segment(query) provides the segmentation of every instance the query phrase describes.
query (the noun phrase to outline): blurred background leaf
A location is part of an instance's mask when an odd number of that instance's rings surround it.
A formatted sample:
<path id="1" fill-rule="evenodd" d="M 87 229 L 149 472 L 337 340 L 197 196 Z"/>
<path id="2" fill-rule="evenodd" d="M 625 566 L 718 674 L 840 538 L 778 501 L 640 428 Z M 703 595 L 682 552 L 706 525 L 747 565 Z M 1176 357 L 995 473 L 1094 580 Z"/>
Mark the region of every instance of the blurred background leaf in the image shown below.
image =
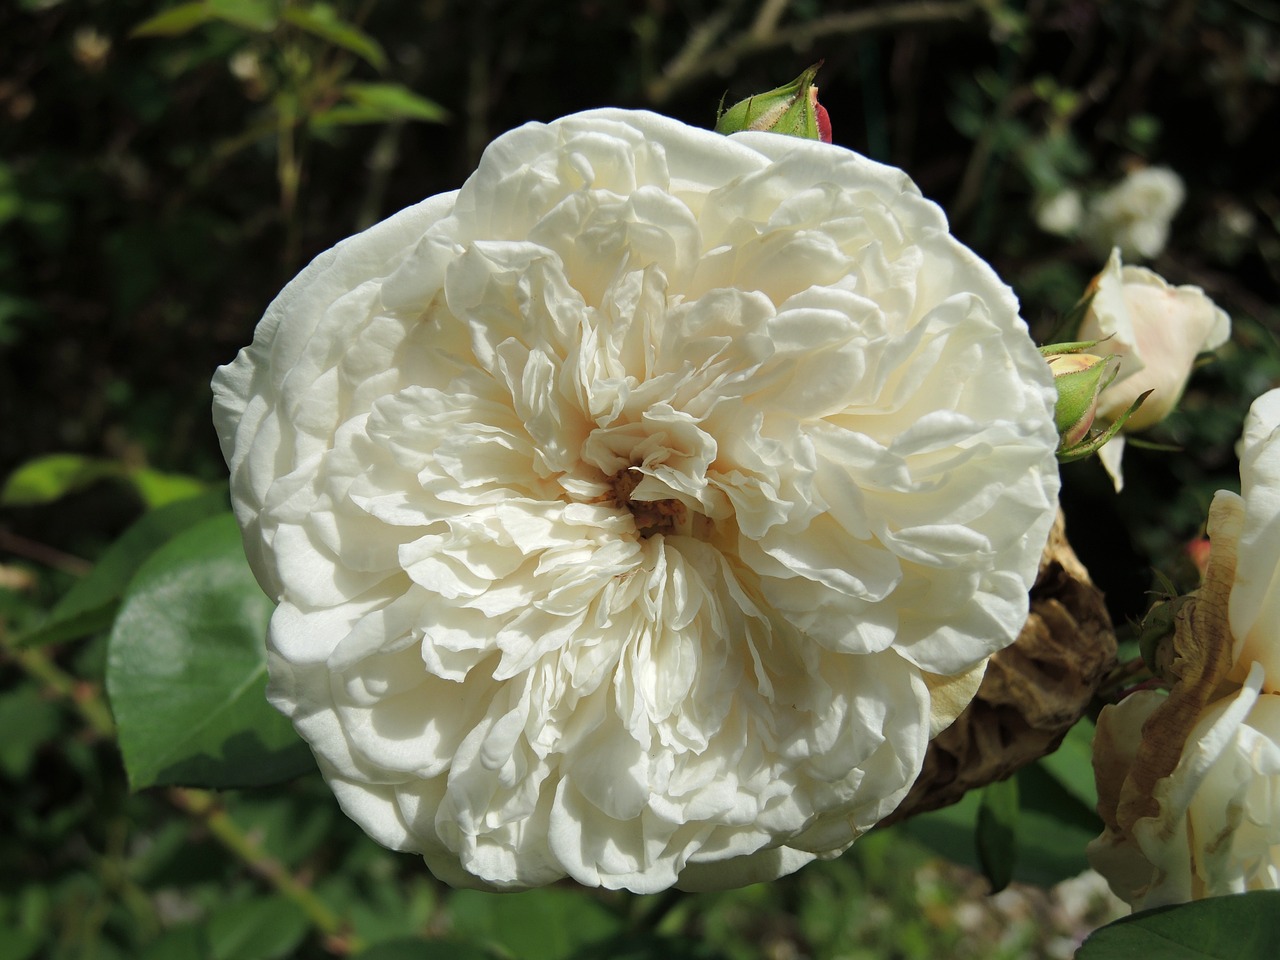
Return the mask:
<path id="1" fill-rule="evenodd" d="M 266 785 L 286 780 L 314 768 L 309 750 L 266 700 L 266 629 L 273 605 L 257 585 L 245 559 L 238 526 L 229 512 L 198 522 L 158 549 L 129 582 L 109 642 L 106 682 L 129 782 L 135 790 L 154 785 L 191 785 L 222 788 Z"/>
<path id="2" fill-rule="evenodd" d="M 1130 958 L 1159 957 L 1163 960 L 1262 960 L 1274 956 L 1275 944 L 1280 936 L 1280 891 L 1254 891 L 1230 897 L 1217 897 L 1191 903 L 1146 911 L 1114 922 L 1091 935 L 1076 955 L 1079 960 L 1126 960 Z"/>

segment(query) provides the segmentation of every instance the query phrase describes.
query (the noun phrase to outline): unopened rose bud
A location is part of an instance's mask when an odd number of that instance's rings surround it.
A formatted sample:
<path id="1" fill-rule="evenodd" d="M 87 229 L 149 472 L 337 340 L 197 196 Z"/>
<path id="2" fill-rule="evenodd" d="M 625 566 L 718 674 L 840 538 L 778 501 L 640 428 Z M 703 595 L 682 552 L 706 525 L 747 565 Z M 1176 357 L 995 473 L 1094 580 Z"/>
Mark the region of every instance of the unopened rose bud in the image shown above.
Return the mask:
<path id="1" fill-rule="evenodd" d="M 719 115 L 715 128 L 717 132 L 727 134 L 744 131 L 767 131 L 831 143 L 831 123 L 826 109 L 817 102 L 818 88 L 812 83 L 821 63 L 812 66 L 791 83 L 740 101 Z"/>
<path id="2" fill-rule="evenodd" d="M 1053 375 L 1058 394 L 1055 412 L 1055 419 L 1063 449 L 1075 446 L 1087 437 L 1095 419 L 1101 392 L 1116 375 L 1119 364 L 1118 357 L 1102 357 L 1086 353 L 1053 354 L 1046 358 Z"/>
<path id="3" fill-rule="evenodd" d="M 1220 347 L 1229 337 L 1231 323 L 1226 313 L 1215 305 L 1197 286 L 1173 286 L 1149 269 L 1122 265 L 1118 251 L 1114 251 L 1105 269 L 1090 283 L 1094 296 L 1080 331 L 1081 336 L 1106 338 L 1098 352 L 1126 356 L 1126 371 L 1104 397 L 1102 413 L 1108 419 L 1126 408 L 1141 391 L 1154 390 L 1154 395 L 1139 414 L 1130 420 L 1125 432 L 1143 431 L 1164 419 L 1176 406 L 1199 354 Z"/>

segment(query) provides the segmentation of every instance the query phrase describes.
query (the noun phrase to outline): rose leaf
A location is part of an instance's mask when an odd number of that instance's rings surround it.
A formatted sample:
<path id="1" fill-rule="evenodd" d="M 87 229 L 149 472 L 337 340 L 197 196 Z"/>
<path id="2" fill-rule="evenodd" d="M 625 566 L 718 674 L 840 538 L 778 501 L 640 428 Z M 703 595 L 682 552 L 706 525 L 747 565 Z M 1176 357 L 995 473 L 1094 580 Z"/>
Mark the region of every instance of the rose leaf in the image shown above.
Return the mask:
<path id="1" fill-rule="evenodd" d="M 1075 955 L 1078 960 L 1145 960 L 1156 956 L 1164 960 L 1267 960 L 1275 956 L 1276 942 L 1280 940 L 1280 891 L 1255 891 L 1242 894 L 1212 898 L 1141 912 L 1106 925 L 1092 933 Z"/>
<path id="2" fill-rule="evenodd" d="M 129 781 L 134 790 L 154 785 L 180 785 L 222 788 L 263 785 L 289 779 L 312 768 L 310 755 L 287 721 L 264 700 L 267 676 L 265 638 L 273 603 L 260 591 L 246 562 L 234 518 L 226 514 L 208 519 L 182 533 L 151 556 L 130 583 L 109 640 L 107 685 Z"/>

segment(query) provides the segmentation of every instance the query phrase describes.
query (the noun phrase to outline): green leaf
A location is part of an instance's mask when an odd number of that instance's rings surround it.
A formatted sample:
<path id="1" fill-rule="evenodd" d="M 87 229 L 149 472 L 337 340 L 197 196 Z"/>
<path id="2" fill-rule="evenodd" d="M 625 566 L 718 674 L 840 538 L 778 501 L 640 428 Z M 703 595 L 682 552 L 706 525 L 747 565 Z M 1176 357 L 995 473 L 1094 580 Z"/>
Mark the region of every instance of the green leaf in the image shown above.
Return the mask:
<path id="1" fill-rule="evenodd" d="M 19 647 L 37 646 L 69 640 L 107 629 L 114 618 L 121 595 L 142 562 L 158 548 L 180 532 L 214 515 L 228 512 L 226 491 L 220 490 L 182 500 L 146 513 L 130 527 L 107 550 L 88 575 L 76 583 L 53 608 L 44 622 L 15 639 Z"/>
<path id="2" fill-rule="evenodd" d="M 977 816 L 975 841 L 981 865 L 994 893 L 1006 888 L 1012 878 L 1017 856 L 1016 830 L 1019 811 L 1018 786 L 1015 777 L 989 784 L 983 788 Z"/>
<path id="3" fill-rule="evenodd" d="M 354 106 L 350 104 L 340 104 L 317 112 L 311 115 L 310 122 L 314 129 L 322 131 L 338 127 L 366 124 L 379 124 L 388 122 L 387 116 L 381 110 Z"/>
<path id="4" fill-rule="evenodd" d="M 1280 891 L 1255 891 L 1250 893 L 1214 898 L 1142 912 L 1104 926 L 1090 935 L 1075 955 L 1078 960 L 1268 960 L 1275 957 L 1280 939 Z"/>
<path id="5" fill-rule="evenodd" d="M 1017 775 L 1020 805 L 1017 828 L 1018 861 L 1014 871 L 1014 880 L 1048 886 L 1079 874 L 1089 867 L 1084 847 L 1102 832 L 1103 826 L 1095 812 L 1086 808 L 1068 792 L 1038 762 L 1018 771 Z"/>
<path id="6" fill-rule="evenodd" d="M 44 944 L 44 940 L 39 931 L 18 929 L 4 922 L 0 922 L 0 960 L 25 960 L 38 956 L 41 948 Z"/>
<path id="7" fill-rule="evenodd" d="M 318 3 L 306 8 L 287 7 L 281 15 L 282 20 L 348 51 L 363 59 L 380 72 L 387 67 L 387 57 L 378 42 L 352 24 L 343 20 L 331 5 Z"/>
<path id="8" fill-rule="evenodd" d="M 0 694 L 0 730 L 4 730 L 4 736 L 0 738 L 0 772 L 15 781 L 25 778 L 30 770 L 37 750 L 62 730 L 60 705 L 43 696 L 35 684 L 25 684 Z"/>
<path id="9" fill-rule="evenodd" d="M 1095 729 L 1093 722 L 1087 718 L 1082 718 L 1068 732 L 1057 750 L 1040 759 L 1039 764 L 1064 790 L 1080 802 L 1087 811 L 1095 811 L 1097 803 L 1097 794 L 1092 762 L 1092 745 Z"/>
<path id="10" fill-rule="evenodd" d="M 454 932 L 472 939 L 488 940 L 500 945 L 522 960 L 562 960 L 576 949 L 619 933 L 620 920 L 599 902 L 586 898 L 576 891 L 545 888 L 510 894 L 495 894 L 469 890 L 458 890 L 449 902 Z"/>
<path id="11" fill-rule="evenodd" d="M 149 558 L 130 583 L 109 641 L 107 685 L 129 781 L 133 788 L 177 784 L 221 788 L 262 785 L 292 778 L 311 768 L 311 757 L 286 720 L 265 702 L 266 667 L 265 636 L 272 605 L 258 587 L 244 557 L 238 528 L 230 514 L 209 519 L 181 533 Z"/>
<path id="12" fill-rule="evenodd" d="M 242 28 L 258 32 L 269 32 L 275 28 L 279 19 L 278 12 L 279 0 L 207 0 L 206 4 L 215 18 Z"/>
<path id="13" fill-rule="evenodd" d="M 145 20 L 132 29 L 130 37 L 168 37 L 182 35 L 201 25 L 214 19 L 214 14 L 205 2 L 190 2 L 175 6 Z"/>
<path id="14" fill-rule="evenodd" d="M 104 478 L 118 477 L 123 474 L 123 467 L 115 462 L 73 454 L 51 454 L 34 459 L 22 465 L 9 476 L 0 492 L 0 506 L 30 506 L 53 502 L 74 491 L 88 486 Z"/>
<path id="15" fill-rule="evenodd" d="M 598 944 L 594 944 L 574 954 L 571 960 L 723 960 L 724 954 L 700 940 L 651 934 L 626 933 Z"/>
<path id="16" fill-rule="evenodd" d="M 399 938 L 379 943 L 359 953 L 360 960 L 496 960 L 497 955 L 477 945 L 457 940 L 426 940 L 414 938 Z"/>
<path id="17" fill-rule="evenodd" d="M 212 960 L 270 960 L 290 956 L 306 934 L 309 926 L 308 919 L 294 903 L 280 895 L 256 898 L 220 907 L 210 918 L 207 925 Z"/>
<path id="18" fill-rule="evenodd" d="M 902 831 L 937 854 L 955 863 L 975 869 L 979 868 L 974 842 L 974 834 L 977 814 L 980 803 L 980 791 L 969 791 L 955 804 L 932 811 L 916 815 L 889 829 Z"/>
<path id="19" fill-rule="evenodd" d="M 439 104 L 415 94 L 400 84 L 380 83 L 347 82 L 340 87 L 340 92 L 349 101 L 312 116 L 312 122 L 319 127 L 358 123 L 385 122 L 396 120 L 413 120 L 427 122 L 443 122 L 449 115 Z"/>
<path id="20" fill-rule="evenodd" d="M 144 502 L 151 507 L 161 507 L 171 503 L 196 496 L 208 489 L 208 484 L 188 475 L 163 472 L 149 468 L 139 468 L 128 471 L 128 478 L 133 484 Z"/>
<path id="21" fill-rule="evenodd" d="M 28 461 L 10 475 L 0 493 L 0 506 L 31 506 L 50 503 L 102 480 L 122 480 L 134 486 L 142 500 L 149 506 L 155 507 L 196 495 L 207 489 L 207 485 L 195 478 L 180 474 L 166 473 L 149 468 L 129 467 L 116 461 L 73 454 L 51 454 Z"/>
<path id="22" fill-rule="evenodd" d="M 202 0 L 177 5 L 143 21 L 130 32 L 132 37 L 169 37 L 183 35 L 197 27 L 216 20 L 256 32 L 268 32 L 277 26 L 279 0 Z"/>
<path id="23" fill-rule="evenodd" d="M 147 949 L 139 956 L 137 960 L 213 960 L 205 924 L 185 924 L 166 931 L 160 938 L 148 945 Z"/>
<path id="24" fill-rule="evenodd" d="M 1087 843 L 1102 832 L 1101 822 L 1037 763 L 1021 769 L 1015 776 L 1018 786 L 1018 811 L 1015 840 L 1017 855 L 1012 874 L 1012 880 L 1048 886 L 1077 875 L 1089 867 L 1084 851 Z M 941 855 L 957 863 L 981 870 L 975 843 L 981 791 L 970 791 L 955 805 L 915 816 L 892 828 L 901 830 Z"/>

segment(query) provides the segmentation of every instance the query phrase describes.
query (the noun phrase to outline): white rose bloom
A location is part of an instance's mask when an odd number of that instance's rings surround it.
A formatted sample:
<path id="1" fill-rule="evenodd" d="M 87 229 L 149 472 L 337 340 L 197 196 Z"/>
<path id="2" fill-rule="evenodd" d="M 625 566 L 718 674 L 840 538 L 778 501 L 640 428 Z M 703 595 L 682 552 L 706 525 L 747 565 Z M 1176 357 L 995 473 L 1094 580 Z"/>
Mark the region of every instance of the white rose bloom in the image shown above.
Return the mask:
<path id="1" fill-rule="evenodd" d="M 1259 693 L 1263 669 L 1256 663 L 1245 685 L 1207 707 L 1189 736 L 1173 774 L 1158 781 L 1156 793 L 1160 815 L 1138 819 L 1125 838 L 1107 832 L 1088 847 L 1092 866 L 1108 879 L 1114 892 L 1137 910 L 1258 889 L 1280 889 L 1280 695 Z M 1140 691 L 1101 712 L 1096 742 L 1114 752 L 1115 762 L 1132 764 L 1141 742 L 1142 725 L 1165 698 L 1155 691 Z"/>
<path id="2" fill-rule="evenodd" d="M 1108 829 L 1088 848 L 1091 863 L 1135 910 L 1256 889 L 1280 889 L 1280 484 L 1280 389 L 1254 401 L 1241 444 L 1242 497 L 1222 490 L 1215 497 L 1208 524 L 1212 547 L 1209 572 L 1196 602 L 1211 604 L 1209 615 L 1189 621 L 1222 630 L 1223 612 L 1230 631 L 1218 637 L 1190 634 L 1186 647 L 1178 651 L 1182 670 L 1206 695 L 1190 729 L 1177 732 L 1178 718 L 1167 703 L 1181 692 L 1140 691 L 1101 711 L 1094 748 L 1101 812 Z M 1149 799 L 1140 795 L 1141 769 L 1156 769 L 1171 749 L 1177 758 L 1169 773 L 1156 778 Z M 1213 564 L 1226 555 L 1230 578 L 1218 583 Z"/>
<path id="3" fill-rule="evenodd" d="M 1185 199 L 1185 188 L 1182 180 L 1174 170 L 1164 167 L 1146 167 L 1132 172 L 1111 188 L 1092 200 L 1085 222 L 1085 234 L 1099 253 L 1118 246 L 1128 258 L 1152 259 L 1162 252 L 1167 241 L 1171 222 Z"/>
<path id="4" fill-rule="evenodd" d="M 518 129 L 494 141 L 461 191 L 428 199 L 319 256 L 271 305 L 250 346 L 215 376 L 215 414 L 252 567 L 277 606 L 269 635 L 270 697 L 307 740 L 345 811 L 384 845 L 420 853 L 446 882 L 517 889 L 561 879 L 634 891 L 731 886 L 774 877 L 841 850 L 897 806 L 919 771 L 929 735 L 949 723 L 972 695 L 988 657 L 1016 637 L 1057 502 L 1053 387 L 1006 285 L 949 234 L 943 214 L 901 173 L 834 146 L 759 132 L 724 137 L 648 113 L 603 109 Z"/>
<path id="5" fill-rule="evenodd" d="M 1230 318 L 1198 286 L 1173 286 L 1150 269 L 1122 265 L 1120 249 L 1114 249 L 1104 270 L 1092 281 L 1094 296 L 1078 334 L 1080 340 L 1104 339 L 1090 350 L 1097 355 L 1119 355 L 1122 359 L 1118 377 L 1102 391 L 1097 415 L 1108 422 L 1119 418 L 1142 393 L 1152 391 L 1142 405 L 1124 425 L 1124 432 L 1140 432 L 1158 424 L 1172 412 L 1182 395 L 1199 354 L 1219 348 L 1230 337 Z M 1124 442 L 1123 432 L 1103 447 L 1099 455 L 1119 491 L 1123 488 L 1122 461 Z"/>

